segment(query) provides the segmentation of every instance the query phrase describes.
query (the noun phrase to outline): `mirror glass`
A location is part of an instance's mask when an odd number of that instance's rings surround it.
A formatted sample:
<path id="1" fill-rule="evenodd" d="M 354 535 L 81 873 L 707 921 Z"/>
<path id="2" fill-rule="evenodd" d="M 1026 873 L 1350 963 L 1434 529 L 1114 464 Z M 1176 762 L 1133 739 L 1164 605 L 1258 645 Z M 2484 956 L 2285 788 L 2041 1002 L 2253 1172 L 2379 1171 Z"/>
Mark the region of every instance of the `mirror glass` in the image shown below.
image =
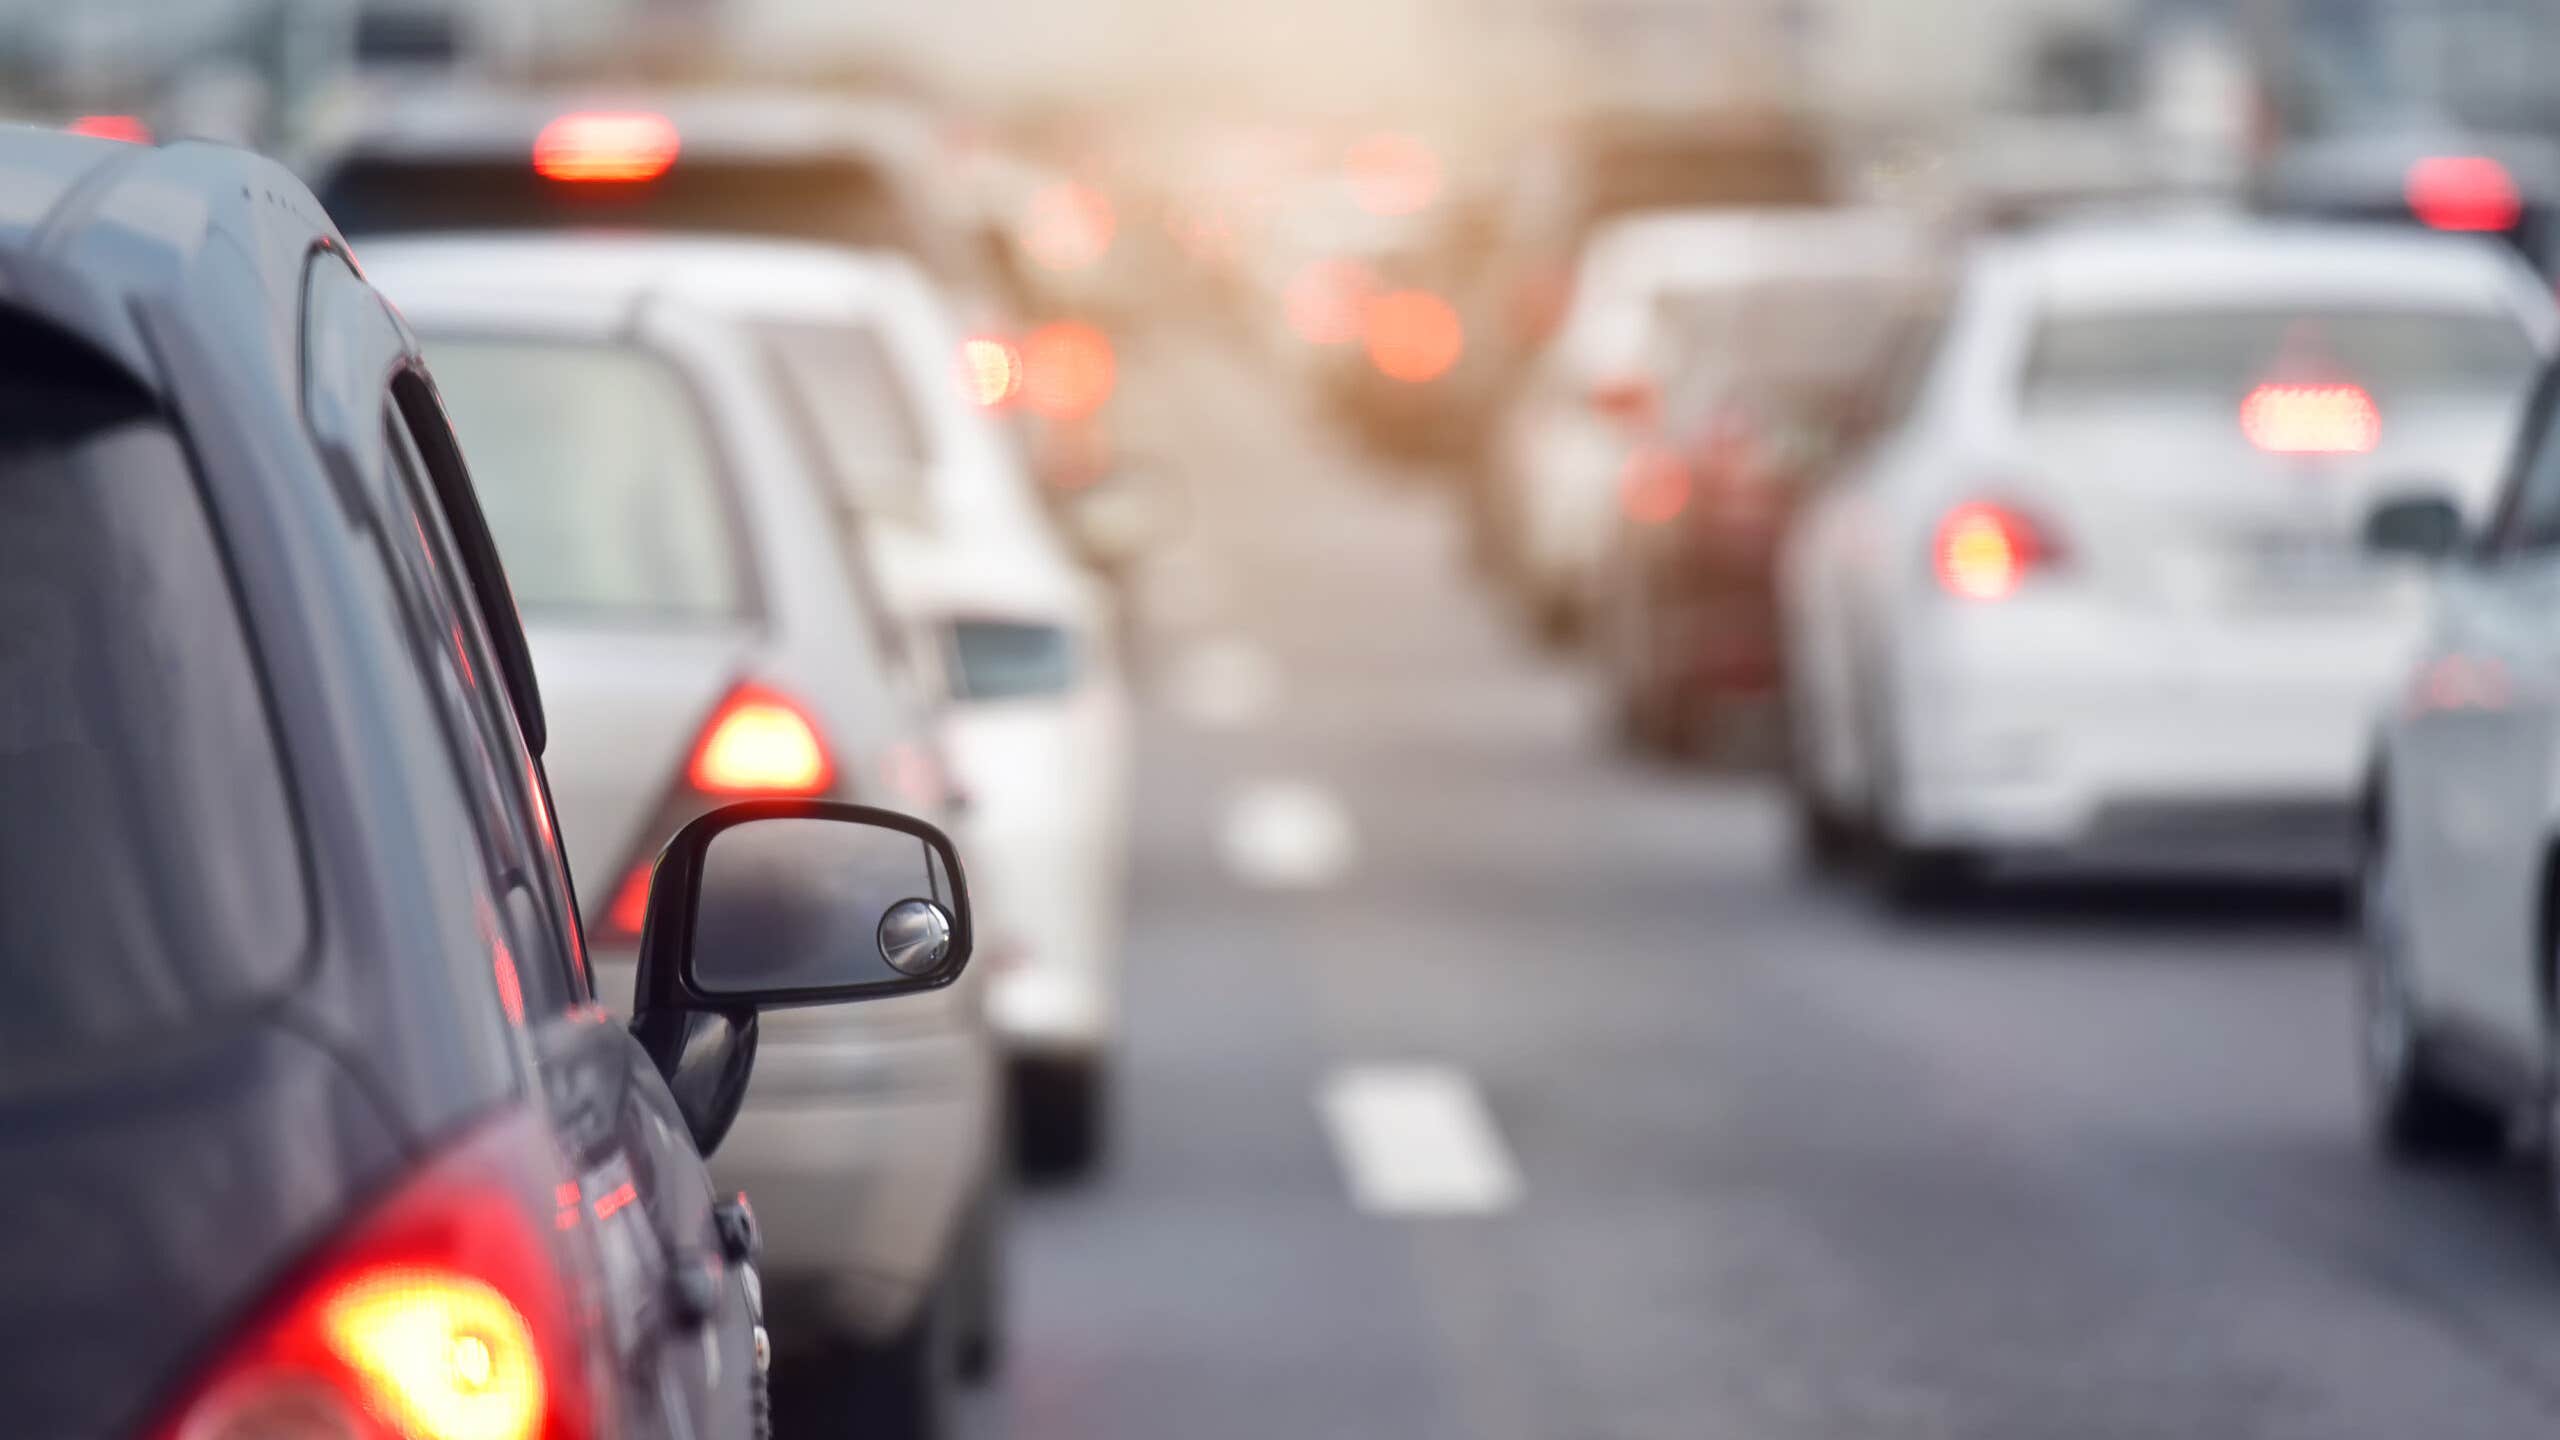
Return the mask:
<path id="1" fill-rule="evenodd" d="M 950 877 L 940 851 L 920 837 L 890 828 L 831 818 L 783 817 L 745 821 L 713 834 L 704 851 L 691 948 L 693 985 L 708 996 L 812 989 L 907 988 L 950 967 L 957 916 Z"/>

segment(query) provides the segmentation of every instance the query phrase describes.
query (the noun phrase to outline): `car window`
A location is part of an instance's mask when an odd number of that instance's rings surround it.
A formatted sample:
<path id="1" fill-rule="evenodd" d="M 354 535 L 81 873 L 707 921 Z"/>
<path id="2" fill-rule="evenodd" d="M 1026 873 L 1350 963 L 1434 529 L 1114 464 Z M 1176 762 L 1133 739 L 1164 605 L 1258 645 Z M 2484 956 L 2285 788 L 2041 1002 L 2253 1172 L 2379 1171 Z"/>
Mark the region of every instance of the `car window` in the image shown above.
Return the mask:
<path id="1" fill-rule="evenodd" d="M 957 698 L 982 701 L 1061 694 L 1074 684 L 1078 659 L 1073 637 L 1060 626 L 1036 623 L 962 618 L 951 626 L 953 686 Z"/>
<path id="2" fill-rule="evenodd" d="M 2049 314 L 2037 324 L 2023 381 L 2023 405 L 2028 413 L 2095 402 L 2235 404 L 2258 385 L 2287 382 L 2345 382 L 2361 387 L 2386 409 L 2395 400 L 2468 392 L 2513 396 L 2528 383 L 2536 360 L 2531 340 L 2516 317 L 2497 314 L 2349 308 L 2180 309 L 2153 305 L 2138 310 Z"/>
<path id="3" fill-rule="evenodd" d="M 422 344 L 524 613 L 604 623 L 718 621 L 750 611 L 748 577 L 714 440 L 697 398 L 667 361 L 627 343 L 448 335 Z"/>
<path id="4" fill-rule="evenodd" d="M 9 1002 L 0 1008 L 0 1096 L 22 1091 L 86 1056 L 172 1031 L 275 992 L 291 979 L 309 937 L 308 900 L 300 841 L 257 667 L 216 534 L 180 444 L 164 420 L 127 399 L 13 383 L 0 396 L 0 967 L 6 967 Z"/>
<path id="5" fill-rule="evenodd" d="M 926 517 L 925 474 L 932 457 L 922 418 L 881 335 L 865 325 L 794 325 L 763 326 L 762 334 L 796 418 L 815 445 L 822 471 L 834 480 L 844 498 L 865 513 L 920 520 Z"/>
<path id="6" fill-rule="evenodd" d="M 2545 373 L 2523 427 L 2507 487 L 2485 548 L 2493 556 L 2539 553 L 2560 549 L 2560 367 Z"/>
<path id="7" fill-rule="evenodd" d="M 385 411 L 385 437 L 396 487 L 392 502 L 416 540 L 415 602 L 444 641 L 431 650 L 445 719 L 463 763 L 504 913 L 492 918 L 503 935 L 524 1014 L 559 1014 L 582 998 L 588 983 L 565 875 L 540 778 L 515 721 L 484 626 L 470 601 L 471 585 L 435 495 L 426 461 L 397 402 Z"/>
<path id="8" fill-rule="evenodd" d="M 512 1020 L 558 1013 L 577 1002 L 582 985 L 562 939 L 563 917 L 540 893 L 546 857 L 538 852 L 536 815 L 524 796 L 527 767 L 520 762 L 497 668 L 466 597 L 470 589 L 432 499 L 423 461 L 396 407 L 386 407 L 383 423 L 390 478 L 376 539 L 398 612 L 405 624 L 408 657 L 439 732 L 469 821 L 477 835 L 491 907 L 481 921 L 494 941 L 500 996 Z"/>

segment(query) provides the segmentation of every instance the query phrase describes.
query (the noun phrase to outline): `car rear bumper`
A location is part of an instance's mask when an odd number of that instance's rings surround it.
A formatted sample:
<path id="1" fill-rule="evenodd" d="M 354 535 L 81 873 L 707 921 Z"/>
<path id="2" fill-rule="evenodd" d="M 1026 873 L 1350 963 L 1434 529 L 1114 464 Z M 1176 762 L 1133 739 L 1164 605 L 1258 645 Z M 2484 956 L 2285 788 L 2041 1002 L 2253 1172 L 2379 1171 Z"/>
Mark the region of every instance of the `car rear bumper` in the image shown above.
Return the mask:
<path id="1" fill-rule="evenodd" d="M 2350 863 L 2354 802 L 2368 762 L 2375 710 L 2388 692 L 2401 652 L 2383 626 L 2362 647 L 2245 645 L 2203 633 L 2180 642 L 2091 628 L 2074 633 L 2068 649 L 2044 646 L 2024 626 L 2005 634 L 1987 631 L 1919 653 L 1903 666 L 1894 697 L 1888 807 L 1895 832 L 1908 843 L 2003 852 L 2056 852 L 2099 860 L 2209 869 L 2342 870 Z"/>

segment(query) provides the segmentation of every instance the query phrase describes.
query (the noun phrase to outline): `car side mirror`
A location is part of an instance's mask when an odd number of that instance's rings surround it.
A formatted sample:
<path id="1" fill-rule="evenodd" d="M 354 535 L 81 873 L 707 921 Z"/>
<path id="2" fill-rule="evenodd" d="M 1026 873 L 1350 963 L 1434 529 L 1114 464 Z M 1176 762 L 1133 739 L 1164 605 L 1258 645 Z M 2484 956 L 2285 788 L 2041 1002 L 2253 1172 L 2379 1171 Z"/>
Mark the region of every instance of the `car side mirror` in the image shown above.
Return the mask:
<path id="1" fill-rule="evenodd" d="M 1123 572 L 1150 553 L 1161 549 L 1177 538 L 1186 520 L 1185 498 L 1172 474 L 1150 464 L 1134 463 L 1121 466 L 1081 486 L 1059 493 L 1059 516 L 1070 543 L 1088 566 L 1107 575 Z"/>
<path id="2" fill-rule="evenodd" d="M 2461 549 L 2467 537 L 2465 521 L 2458 507 L 2444 495 L 2427 489 L 2385 497 L 2368 514 L 2362 530 L 2363 547 L 2370 553 L 2436 563 L 2449 559 Z"/>
<path id="3" fill-rule="evenodd" d="M 633 1032 L 664 1074 L 701 1152 L 714 1149 L 742 1103 L 754 1051 L 756 1013 L 769 1009 L 887 998 L 943 988 L 961 976 L 974 944 L 964 871 L 947 836 L 923 821 L 888 811 L 828 801 L 772 799 L 727 805 L 694 819 L 670 840 L 655 865 L 639 956 Z"/>

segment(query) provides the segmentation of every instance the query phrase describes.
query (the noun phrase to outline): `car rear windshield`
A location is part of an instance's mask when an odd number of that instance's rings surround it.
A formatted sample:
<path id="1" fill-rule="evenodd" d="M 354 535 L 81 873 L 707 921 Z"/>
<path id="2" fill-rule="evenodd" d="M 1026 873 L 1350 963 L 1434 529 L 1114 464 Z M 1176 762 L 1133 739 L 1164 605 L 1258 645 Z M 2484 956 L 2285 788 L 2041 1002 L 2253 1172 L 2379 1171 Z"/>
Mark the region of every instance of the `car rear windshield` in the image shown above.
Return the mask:
<path id="1" fill-rule="evenodd" d="M 2532 344 L 2518 321 L 2501 315 L 2401 309 L 2269 309 L 2154 309 L 2061 314 L 2046 317 L 2033 340 L 2023 386 L 2027 409 L 2118 400 L 2206 398 L 2220 404 L 2270 382 L 2340 382 L 2358 385 L 2376 396 L 2519 392 L 2536 366 Z"/>
<path id="2" fill-rule="evenodd" d="M 346 234 L 428 231 L 605 228 L 745 235 L 894 250 L 937 261 L 921 219 L 881 168 L 856 158 L 754 159 L 683 154 L 664 174 L 652 180 L 578 183 L 551 180 L 534 172 L 529 141 L 523 160 L 361 157 L 343 164 L 322 186 L 322 200 Z"/>
<path id="3" fill-rule="evenodd" d="M 839 497 L 866 513 L 914 519 L 924 518 L 926 469 L 932 459 L 923 419 L 881 335 L 862 325 L 775 323 L 760 329 L 789 405 L 815 452 L 816 467 L 838 487 Z"/>
<path id="4" fill-rule="evenodd" d="M 112 1065 L 171 1034 L 281 990 L 299 965 L 309 928 L 301 850 L 263 690 L 224 557 L 182 448 L 165 423 L 132 399 L 30 384 L 0 372 L 0 963 L 10 998 L 0 1009 L 0 1097 L 42 1086 L 75 1069 Z"/>
<path id="5" fill-rule="evenodd" d="M 1047 624 L 963 618 L 951 627 L 958 696 L 964 700 L 998 700 L 1060 694 L 1072 687 L 1076 672 L 1075 643 L 1064 628 Z"/>
<path id="6" fill-rule="evenodd" d="M 736 616 L 749 609 L 749 590 L 717 449 L 693 391 L 664 359 L 626 344 L 456 336 L 425 340 L 428 361 L 459 438 L 519 606 L 527 615 L 613 622 L 699 621 Z"/>
<path id="7" fill-rule="evenodd" d="M 1911 287 L 1872 279 L 1833 277 L 1674 292 L 1660 299 L 1660 326 L 1671 365 L 1682 374 L 1717 366 L 1774 386 L 1839 386 L 1870 371 L 1919 305 Z"/>

